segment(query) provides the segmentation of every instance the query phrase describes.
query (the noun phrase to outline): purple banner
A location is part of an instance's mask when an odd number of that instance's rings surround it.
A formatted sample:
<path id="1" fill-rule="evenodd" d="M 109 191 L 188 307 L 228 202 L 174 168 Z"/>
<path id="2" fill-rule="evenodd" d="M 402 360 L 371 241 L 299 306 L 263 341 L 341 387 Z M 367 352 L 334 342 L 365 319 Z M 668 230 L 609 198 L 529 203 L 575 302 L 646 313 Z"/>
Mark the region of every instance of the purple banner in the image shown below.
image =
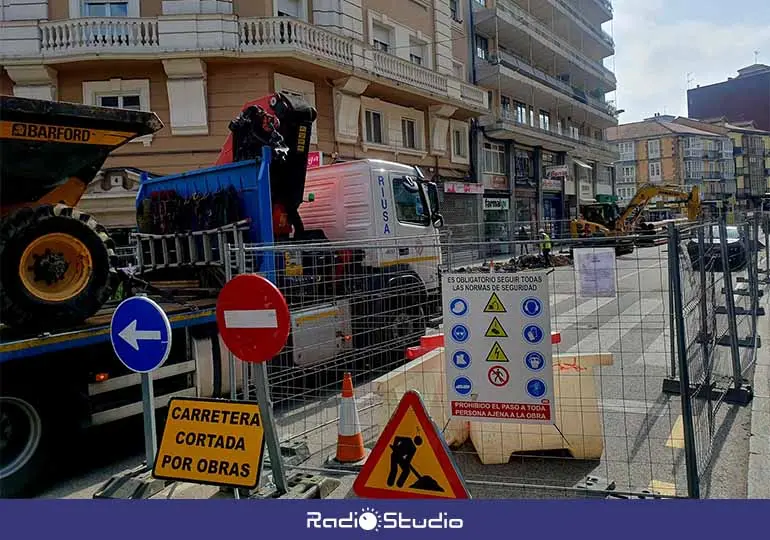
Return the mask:
<path id="1" fill-rule="evenodd" d="M 14 539 L 62 538 L 72 534 L 76 539 L 188 540 L 285 538 L 289 539 L 398 538 L 533 539 L 581 539 L 600 540 L 605 538 L 646 539 L 657 537 L 674 538 L 731 538 L 748 534 L 757 538 L 767 537 L 767 527 L 763 518 L 770 510 L 770 501 L 697 501 L 677 500 L 640 501 L 604 500 L 553 501 L 378 501 L 349 500 L 310 500 L 102 501 L 68 501 L 56 500 L 0 501 L 0 532 L 3 538 Z"/>

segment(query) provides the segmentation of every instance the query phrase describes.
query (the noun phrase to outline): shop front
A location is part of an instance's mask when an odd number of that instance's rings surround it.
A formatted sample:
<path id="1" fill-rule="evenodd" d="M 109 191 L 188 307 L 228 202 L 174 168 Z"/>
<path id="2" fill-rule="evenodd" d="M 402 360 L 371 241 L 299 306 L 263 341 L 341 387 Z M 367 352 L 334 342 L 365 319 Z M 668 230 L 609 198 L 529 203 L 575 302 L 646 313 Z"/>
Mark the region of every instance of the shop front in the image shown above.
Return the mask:
<path id="1" fill-rule="evenodd" d="M 544 167 L 544 176 L 541 183 L 543 206 L 543 217 L 544 227 L 552 237 L 561 237 L 566 235 L 568 231 L 567 222 L 567 217 L 565 214 L 565 206 L 564 185 L 568 176 L 568 167 L 564 165 L 553 165 Z"/>
<path id="2" fill-rule="evenodd" d="M 513 151 L 514 191 L 514 203 L 513 220 L 517 227 L 522 226 L 528 227 L 530 234 L 534 223 L 538 220 L 537 185 L 535 174 L 535 156 L 533 150 L 516 146 Z"/>
<path id="3" fill-rule="evenodd" d="M 484 230 L 485 240 L 488 244 L 487 255 L 492 256 L 501 255 L 510 253 L 510 241 L 512 237 L 511 225 L 509 221 L 510 209 L 510 199 L 508 195 L 496 194 L 485 194 L 483 201 L 484 223 Z"/>
<path id="4" fill-rule="evenodd" d="M 452 229 L 453 233 L 459 234 L 465 239 L 472 242 L 479 240 L 478 224 L 479 220 L 479 199 L 484 192 L 484 188 L 481 184 L 457 181 L 453 179 L 441 177 L 443 187 L 441 191 L 440 212 L 444 219 L 445 224 Z"/>

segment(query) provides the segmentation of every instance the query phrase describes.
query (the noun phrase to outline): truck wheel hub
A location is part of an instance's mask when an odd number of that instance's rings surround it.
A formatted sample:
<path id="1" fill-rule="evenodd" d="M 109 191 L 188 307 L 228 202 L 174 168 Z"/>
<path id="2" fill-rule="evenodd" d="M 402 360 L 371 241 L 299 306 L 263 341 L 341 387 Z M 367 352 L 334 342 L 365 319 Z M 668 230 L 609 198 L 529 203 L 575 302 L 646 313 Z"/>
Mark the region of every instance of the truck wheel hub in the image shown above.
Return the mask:
<path id="1" fill-rule="evenodd" d="M 29 269 L 33 272 L 35 281 L 44 281 L 48 286 L 63 279 L 70 265 L 65 258 L 63 252 L 53 252 L 48 248 L 43 255 L 33 255 L 35 262 Z"/>
<path id="2" fill-rule="evenodd" d="M 87 246 L 79 239 L 69 234 L 56 232 L 43 235 L 30 242 L 22 255 L 19 265 L 19 273 L 23 286 L 28 293 L 46 302 L 66 302 L 80 294 L 87 286 L 93 270 L 93 260 Z"/>
<path id="3" fill-rule="evenodd" d="M 15 473 L 25 465 L 36 452 L 40 442 L 42 431 L 42 423 L 36 410 L 26 401 L 12 397 L 2 397 L 0 401 L 0 481 Z"/>

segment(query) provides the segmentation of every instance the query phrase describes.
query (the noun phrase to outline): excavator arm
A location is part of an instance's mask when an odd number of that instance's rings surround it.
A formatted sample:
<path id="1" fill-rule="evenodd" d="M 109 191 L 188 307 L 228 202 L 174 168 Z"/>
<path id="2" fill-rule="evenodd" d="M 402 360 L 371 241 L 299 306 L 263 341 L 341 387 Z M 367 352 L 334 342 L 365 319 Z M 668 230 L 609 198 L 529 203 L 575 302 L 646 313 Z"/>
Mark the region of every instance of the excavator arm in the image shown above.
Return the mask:
<path id="1" fill-rule="evenodd" d="M 684 192 L 673 186 L 646 184 L 640 187 L 626 208 L 621 214 L 616 223 L 615 230 L 617 234 L 629 233 L 634 231 L 643 211 L 652 199 L 657 196 L 663 196 L 687 204 L 688 219 L 695 220 L 700 215 L 701 207 L 699 188 L 695 185 L 690 192 Z"/>

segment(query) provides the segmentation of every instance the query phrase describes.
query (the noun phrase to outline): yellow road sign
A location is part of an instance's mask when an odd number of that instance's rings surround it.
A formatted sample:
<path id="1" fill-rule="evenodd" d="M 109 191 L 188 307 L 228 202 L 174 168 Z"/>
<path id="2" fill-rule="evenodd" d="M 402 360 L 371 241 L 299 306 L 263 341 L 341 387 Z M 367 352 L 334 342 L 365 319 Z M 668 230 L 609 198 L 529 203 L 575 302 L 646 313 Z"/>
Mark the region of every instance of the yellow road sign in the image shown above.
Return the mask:
<path id="1" fill-rule="evenodd" d="M 407 391 L 386 426 L 353 484 L 354 493 L 363 498 L 406 499 L 438 498 L 451 499 L 466 499 L 470 498 L 461 476 L 450 454 L 443 437 L 430 418 L 418 393 L 414 391 Z"/>
<path id="2" fill-rule="evenodd" d="M 167 419 L 158 453 L 153 468 L 153 476 L 157 478 L 223 486 L 254 488 L 258 485 L 264 451 L 264 429 L 258 404 L 212 399 L 173 398 L 169 403 Z"/>
<path id="3" fill-rule="evenodd" d="M 483 311 L 487 313 L 506 313 L 506 309 L 496 293 L 492 293 Z"/>
<path id="4" fill-rule="evenodd" d="M 494 317 L 487 330 L 484 337 L 509 337 L 499 321 L 497 317 Z"/>
<path id="5" fill-rule="evenodd" d="M 488 354 L 485 361 L 494 362 L 510 362 L 507 356 L 498 342 L 495 342 Z"/>

